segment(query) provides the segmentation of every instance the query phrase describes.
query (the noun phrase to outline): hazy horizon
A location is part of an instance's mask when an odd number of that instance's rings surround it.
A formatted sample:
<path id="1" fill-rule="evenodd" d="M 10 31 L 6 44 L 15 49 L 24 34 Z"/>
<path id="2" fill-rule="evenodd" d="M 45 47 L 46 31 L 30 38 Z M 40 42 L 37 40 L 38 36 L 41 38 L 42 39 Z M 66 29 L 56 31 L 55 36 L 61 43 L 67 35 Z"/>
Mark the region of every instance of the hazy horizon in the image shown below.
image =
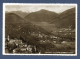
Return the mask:
<path id="1" fill-rule="evenodd" d="M 6 5 L 5 7 L 5 11 L 9 12 L 13 11 L 17 11 L 28 12 L 34 12 L 38 11 L 42 9 L 54 12 L 59 13 L 60 13 L 66 10 L 73 8 L 75 8 L 75 5 L 66 5 L 62 4 L 64 5 Z"/>

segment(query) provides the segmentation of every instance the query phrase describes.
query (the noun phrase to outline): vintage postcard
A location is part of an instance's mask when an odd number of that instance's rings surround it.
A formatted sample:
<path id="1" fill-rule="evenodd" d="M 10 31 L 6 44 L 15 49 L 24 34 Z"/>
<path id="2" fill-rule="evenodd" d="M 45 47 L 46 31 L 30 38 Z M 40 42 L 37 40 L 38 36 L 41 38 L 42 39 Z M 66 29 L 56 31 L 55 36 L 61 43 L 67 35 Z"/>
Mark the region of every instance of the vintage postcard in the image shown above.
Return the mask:
<path id="1" fill-rule="evenodd" d="M 51 3 L 32 3 L 34 4 L 28 3 L 3 3 L 3 44 L 2 49 L 3 47 L 2 51 L 3 49 L 3 55 L 55 55 L 60 56 L 58 55 L 65 56 L 77 56 L 77 4 L 63 4 L 55 3 L 57 4 Z"/>

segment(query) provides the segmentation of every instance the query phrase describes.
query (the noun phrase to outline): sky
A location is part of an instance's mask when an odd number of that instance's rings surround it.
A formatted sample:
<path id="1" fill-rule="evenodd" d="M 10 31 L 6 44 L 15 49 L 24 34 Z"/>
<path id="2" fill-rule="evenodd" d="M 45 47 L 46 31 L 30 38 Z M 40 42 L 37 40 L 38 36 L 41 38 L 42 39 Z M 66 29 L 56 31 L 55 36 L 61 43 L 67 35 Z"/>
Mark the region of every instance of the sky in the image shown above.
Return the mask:
<path id="1" fill-rule="evenodd" d="M 68 9 L 74 8 L 75 7 L 74 3 L 73 5 L 69 5 L 68 3 L 68 5 L 62 4 L 46 4 L 48 5 L 42 4 L 31 4 L 33 5 L 29 4 L 23 5 L 24 4 L 20 5 L 21 4 L 17 5 L 16 4 L 12 5 L 5 5 L 5 11 L 11 12 L 12 11 L 18 11 L 29 12 L 33 12 L 38 11 L 42 9 L 48 10 L 51 11 L 58 13 L 60 13 Z"/>

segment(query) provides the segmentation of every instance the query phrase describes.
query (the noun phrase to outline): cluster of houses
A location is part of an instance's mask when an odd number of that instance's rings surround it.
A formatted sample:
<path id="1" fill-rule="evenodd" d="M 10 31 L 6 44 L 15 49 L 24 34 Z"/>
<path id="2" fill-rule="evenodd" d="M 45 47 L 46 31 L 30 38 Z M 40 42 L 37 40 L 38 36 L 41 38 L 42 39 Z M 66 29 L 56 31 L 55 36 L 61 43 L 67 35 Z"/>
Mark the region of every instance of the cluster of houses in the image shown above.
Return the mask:
<path id="1" fill-rule="evenodd" d="M 67 43 L 67 41 L 58 41 L 65 38 L 63 38 L 57 36 L 51 35 L 47 35 L 40 32 L 39 33 L 33 32 L 31 34 L 32 36 L 36 36 L 40 38 L 44 38 L 45 39 L 40 39 L 40 43 L 48 43 L 46 42 L 51 43 L 55 43 L 53 44 L 61 43 L 64 44 L 62 43 Z M 72 30 L 70 29 L 65 29 L 68 30 Z M 48 38 L 48 39 L 47 40 L 47 38 Z"/>
<path id="2" fill-rule="evenodd" d="M 10 39 L 9 36 L 9 34 L 7 38 L 6 37 L 7 43 L 5 44 L 6 46 L 4 47 L 7 47 L 8 44 L 13 44 L 13 42 L 16 46 L 16 48 L 12 50 L 12 53 L 28 53 L 26 54 L 31 53 L 39 53 L 41 52 L 36 52 L 37 50 L 36 46 L 30 45 L 26 44 L 28 43 L 23 43 L 23 41 L 18 39 Z M 43 38 L 44 39 L 40 39 L 40 43 L 47 43 L 47 42 L 55 44 L 60 43 L 65 44 L 63 43 L 67 43 L 67 41 L 60 41 L 58 40 L 63 39 L 57 36 L 44 34 L 45 33 L 37 32 L 39 33 L 34 32 L 30 33 L 30 31 L 29 34 L 31 34 L 31 35 L 39 38 Z M 72 29 L 67 30 L 66 28 L 66 31 L 70 31 Z M 62 31 L 61 29 L 60 34 Z M 74 32 L 74 31 L 73 30 L 73 32 Z M 36 43 L 35 42 L 35 44 L 36 44 Z"/>
<path id="3" fill-rule="evenodd" d="M 73 30 L 70 28 L 63 28 L 57 31 L 58 35 L 61 34 L 62 34 L 66 36 L 67 35 L 71 35 L 75 34 L 75 30 Z"/>
<path id="4" fill-rule="evenodd" d="M 22 40 L 16 39 L 11 39 L 10 40 L 9 35 L 7 39 L 6 38 L 7 42 L 5 45 L 6 45 L 5 48 L 7 48 L 8 44 L 15 44 L 16 48 L 15 47 L 12 51 L 12 53 L 36 53 L 37 49 L 36 51 L 36 46 L 28 45 L 22 42 Z M 9 48 L 10 50 L 10 47 Z M 11 46 L 11 48 L 12 48 L 12 47 Z"/>
<path id="5" fill-rule="evenodd" d="M 41 38 L 45 37 L 45 38 L 49 36 L 40 32 L 36 33 L 37 32 L 32 32 L 31 35 L 34 36 Z"/>

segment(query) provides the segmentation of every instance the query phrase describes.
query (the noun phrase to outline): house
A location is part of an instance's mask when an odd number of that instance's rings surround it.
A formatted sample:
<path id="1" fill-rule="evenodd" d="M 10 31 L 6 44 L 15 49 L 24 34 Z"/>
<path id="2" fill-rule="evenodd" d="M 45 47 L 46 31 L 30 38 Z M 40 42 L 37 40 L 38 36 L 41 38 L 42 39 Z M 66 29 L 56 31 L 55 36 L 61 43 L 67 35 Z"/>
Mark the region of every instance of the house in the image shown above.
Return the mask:
<path id="1" fill-rule="evenodd" d="M 29 52 L 32 52 L 32 47 L 33 46 L 29 45 L 28 44 L 27 49 Z"/>
<path id="2" fill-rule="evenodd" d="M 60 43 L 64 44 L 68 42 L 67 41 L 63 41 Z"/>
<path id="3" fill-rule="evenodd" d="M 21 43 L 23 44 L 19 44 L 18 47 L 22 48 L 23 47 L 27 47 L 27 44 Z"/>
<path id="4" fill-rule="evenodd" d="M 27 48 L 20 48 L 21 53 L 22 52 L 26 52 L 27 50 Z"/>
<path id="5" fill-rule="evenodd" d="M 18 46 L 20 44 L 22 44 L 22 40 L 15 40 L 15 44 Z"/>
<path id="6" fill-rule="evenodd" d="M 9 43 L 15 43 L 17 47 L 19 44 L 22 44 L 22 40 L 17 40 L 11 39 L 10 38 Z"/>
<path id="7" fill-rule="evenodd" d="M 15 48 L 14 50 L 13 48 L 13 53 L 19 53 L 20 49 L 21 48 Z"/>

